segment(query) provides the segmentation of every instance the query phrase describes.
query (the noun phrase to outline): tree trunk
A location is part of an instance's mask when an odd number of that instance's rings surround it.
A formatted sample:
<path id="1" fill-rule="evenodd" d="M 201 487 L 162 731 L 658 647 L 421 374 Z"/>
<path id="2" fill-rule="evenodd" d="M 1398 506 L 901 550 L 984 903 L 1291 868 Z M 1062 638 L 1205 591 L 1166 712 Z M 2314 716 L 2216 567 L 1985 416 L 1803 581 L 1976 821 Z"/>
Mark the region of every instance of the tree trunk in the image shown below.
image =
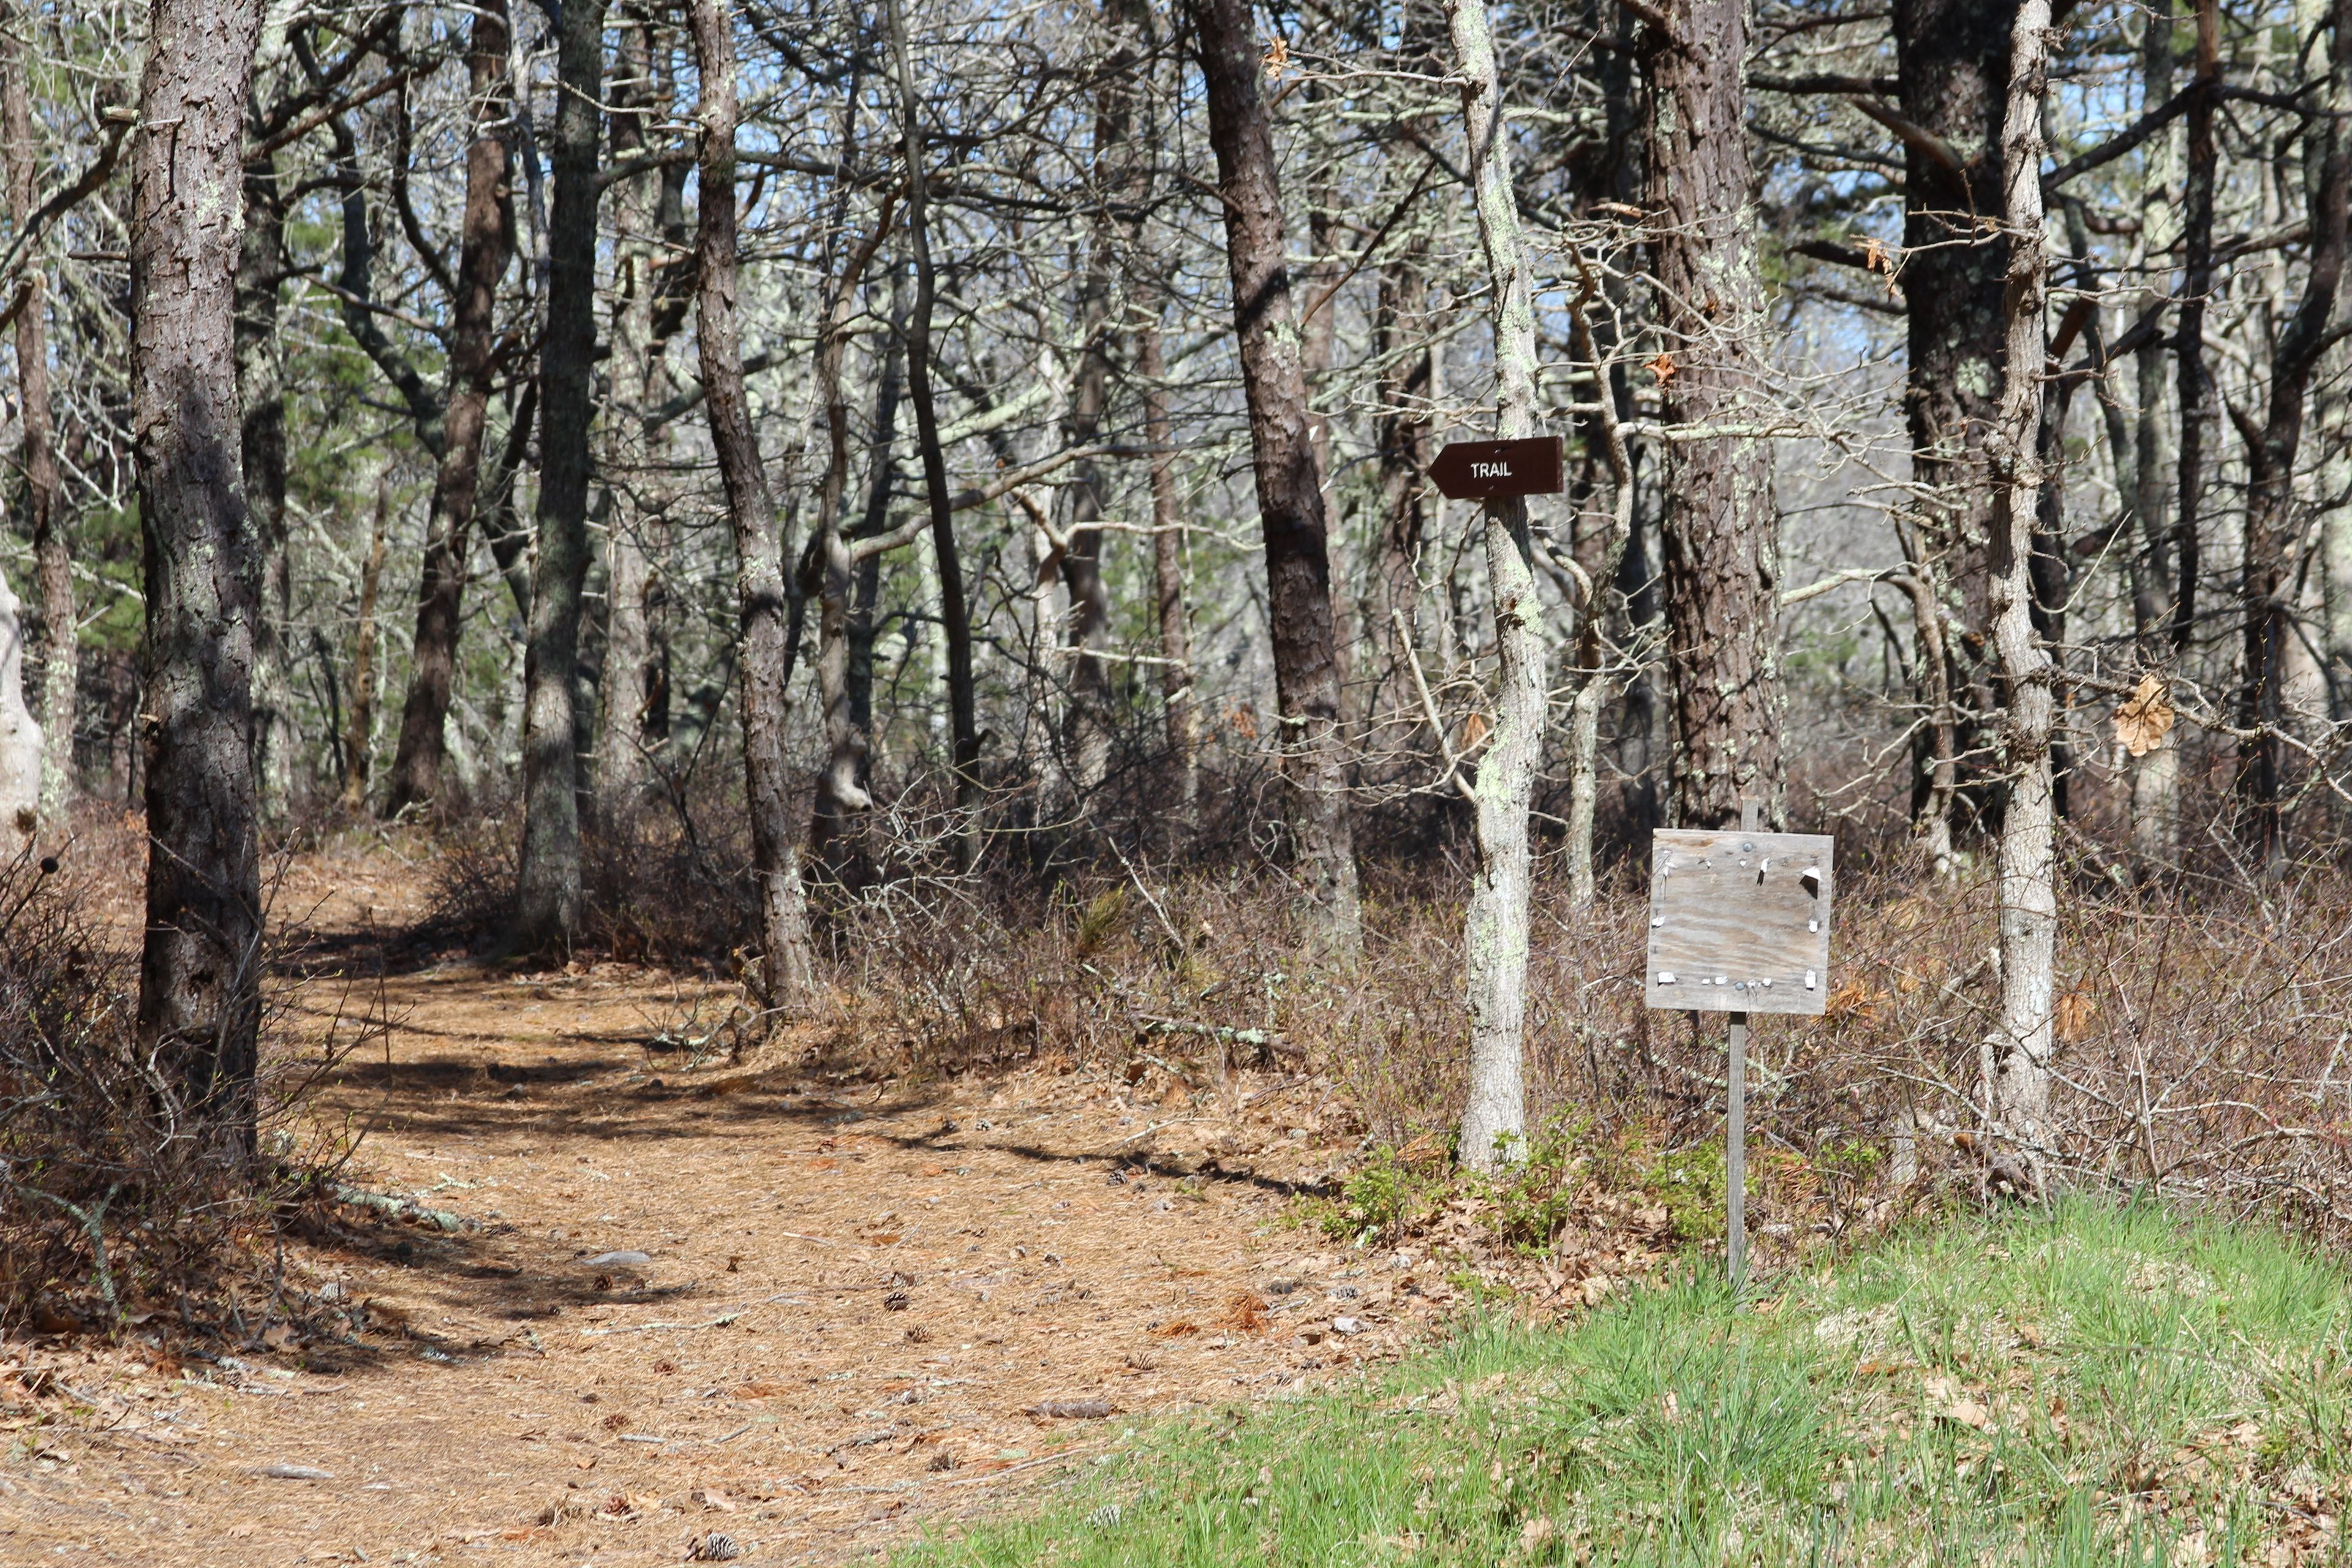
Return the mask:
<path id="1" fill-rule="evenodd" d="M 40 711 L 43 728 L 37 807 L 39 818 L 53 827 L 65 826 L 75 791 L 74 742 L 78 664 L 78 628 L 54 431 L 47 338 L 47 291 L 43 259 L 28 257 L 16 322 L 26 516 L 34 552 L 36 587 L 42 633 L 39 653 L 42 673 Z M 5 141 L 6 191 L 11 224 L 20 234 L 34 212 L 37 166 L 29 94 L 19 29 L 31 21 L 23 4 L 16 4 L 0 19 L 0 141 Z"/>
<path id="2" fill-rule="evenodd" d="M 2321 106 L 2326 110 L 2305 127 L 2303 152 L 2308 204 L 2307 276 L 2304 296 L 2281 330 L 2272 357 L 2267 416 L 2259 429 L 2246 420 L 2249 487 L 2242 589 L 2243 658 L 2238 722 L 2256 734 L 2240 742 L 2238 789 L 2253 810 L 2252 833 L 2258 864 L 2275 876 L 2285 865 L 2281 802 L 2286 781 L 2284 729 L 2289 718 L 2288 667 L 2298 636 L 2294 601 L 2299 587 L 2289 560 L 2299 530 L 2294 480 L 2311 381 L 2330 342 L 2347 249 L 2347 202 L 2342 119 L 2352 100 L 2352 0 L 2333 0 L 2330 23 L 2330 70 Z"/>
<path id="3" fill-rule="evenodd" d="M 235 281 L 238 262 L 245 113 L 260 14 L 259 0 L 154 0 L 132 162 L 129 219 L 131 416 L 144 550 L 147 685 L 143 713 L 149 857 L 137 1035 L 140 1047 L 176 1077 L 202 1135 L 238 1160 L 253 1154 L 262 930 L 251 744 L 254 628 L 260 607 L 257 542 L 243 492 L 235 349 Z"/>
<path id="4" fill-rule="evenodd" d="M 1158 321 L 1152 321 L 1138 332 L 1138 369 L 1142 379 L 1146 441 L 1152 450 L 1150 479 L 1153 522 L 1155 596 L 1167 742 L 1177 770 L 1177 823 L 1187 830 L 1195 826 L 1198 795 L 1199 715 L 1192 659 L 1182 516 L 1176 488 L 1172 429 L 1165 390 L 1166 369 Z"/>
<path id="5" fill-rule="evenodd" d="M 1081 805 L 1108 773 L 1112 728 L 1108 672 L 1102 656 L 1110 639 L 1110 598 L 1101 558 L 1105 534 L 1100 525 L 1107 481 L 1099 465 L 1088 459 L 1075 466 L 1073 482 L 1063 487 L 1067 548 L 1061 555 L 1062 578 L 1069 597 L 1068 703 L 1062 731 L 1068 777 Z M 1083 447 L 1097 441 L 1109 402 L 1112 375 L 1112 312 L 1119 266 L 1117 226 L 1105 210 L 1092 221 L 1077 303 L 1080 353 L 1075 386 L 1063 423 L 1066 444 Z M 1104 8 L 1109 43 L 1098 68 L 1092 152 L 1097 204 L 1139 203 L 1131 139 L 1140 19 L 1121 14 L 1129 8 L 1114 1 Z"/>
<path id="6" fill-rule="evenodd" d="M 1429 345 L 1427 242 L 1419 226 L 1381 271 L 1373 321 L 1373 357 L 1383 368 L 1374 439 L 1378 463 L 1379 536 L 1374 602 L 1387 656 L 1363 709 L 1376 750 L 1393 752 L 1416 725 L 1384 722 L 1385 714 L 1416 711 L 1410 671 L 1418 652 L 1421 553 L 1429 533 L 1428 479 L 1434 350 Z"/>
<path id="7" fill-rule="evenodd" d="M 39 826 L 44 744 L 42 732 L 25 701 L 23 687 L 23 638 L 19 600 L 0 574 L 0 852 L 14 861 Z"/>
<path id="8" fill-rule="evenodd" d="M 1292 787 L 1292 828 L 1306 899 L 1325 942 L 1344 954 L 1360 949 L 1360 924 L 1332 617 L 1326 509 L 1299 352 L 1299 332 L 1285 255 L 1284 225 L 1269 115 L 1258 88 L 1261 68 L 1253 12 L 1246 0 L 1191 0 L 1205 81 L 1210 136 L 1215 153 L 1268 579 L 1272 644 L 1285 769 Z"/>
<path id="9" fill-rule="evenodd" d="M 1470 1088 L 1458 1139 L 1459 1159 L 1478 1170 L 1523 1156 L 1527 1124 L 1522 1078 L 1531 870 L 1528 815 L 1547 719 L 1545 641 L 1524 496 L 1486 501 L 1482 533 L 1494 602 L 1498 662 L 1494 730 L 1477 767 L 1474 794 L 1476 860 L 1465 925 L 1465 948 L 1471 1032 Z M 1494 45 L 1485 0 L 1449 0 L 1447 10 L 1463 95 L 1471 184 L 1491 289 L 1498 398 L 1496 435 L 1504 440 L 1524 438 L 1534 432 L 1538 358 L 1531 274 L 1519 226 Z"/>
<path id="10" fill-rule="evenodd" d="M 2141 660 L 2154 671 L 2166 668 L 2178 591 L 2174 574 L 2171 495 L 2165 479 L 2174 463 L 2168 447 L 2164 391 L 2166 342 L 2158 335 L 2137 352 L 2136 517 L 2141 533 L 2138 594 L 2135 595 L 2134 617 Z M 2168 732 L 2156 748 L 2131 761 L 2130 826 L 2137 875 L 2146 879 L 2173 859 L 2180 737 Z M 2178 129 L 2168 125 L 2149 155 L 2142 186 L 2139 247 L 2149 279 L 2143 294 L 2142 309 L 2153 307 L 2168 293 L 2167 270 L 2153 259 L 2166 256 L 2180 236 L 2170 195 L 2180 169 Z M 2172 0 L 2147 0 L 2142 43 L 2143 105 L 2151 110 L 2172 97 L 2176 47 Z"/>
<path id="11" fill-rule="evenodd" d="M 2001 209 L 2001 139 L 2016 0 L 1895 0 L 1894 23 L 1904 159 L 1906 213 L 1902 275 L 1907 331 L 1906 413 L 1919 502 L 1920 556 L 1933 560 L 1958 593 L 1963 624 L 1973 628 L 1986 622 L 1985 552 L 1996 504 L 1986 447 L 2000 394 L 2005 249 L 1979 222 Z M 1948 814 L 1955 795 L 1922 781 L 1914 796 L 1922 811 L 1939 800 Z M 1950 836 L 1921 819 L 1914 826 L 1924 841 Z"/>
<path id="12" fill-rule="evenodd" d="M 714 452 L 719 459 L 736 546 L 740 650 L 739 684 L 747 799 L 753 840 L 753 869 L 761 892 L 761 977 L 766 1008 L 804 1012 L 814 1001 L 814 971 L 800 867 L 800 842 L 786 750 L 792 707 L 786 660 L 787 592 L 783 568 L 793 542 L 780 535 L 777 515 L 752 426 L 735 313 L 739 284 L 735 181 L 738 89 L 731 22 L 718 0 L 691 0 L 690 16 L 701 85 L 697 294 L 700 365 Z"/>
<path id="13" fill-rule="evenodd" d="M 379 587 L 388 545 L 391 482 L 388 470 L 379 473 L 371 546 L 362 564 L 351 679 L 350 718 L 344 748 L 345 766 L 341 804 L 346 811 L 359 813 L 365 810 L 373 767 L 377 643 L 376 609 Z"/>
<path id="14" fill-rule="evenodd" d="M 470 539 L 479 504 L 481 457 L 497 357 L 495 347 L 497 293 L 514 250 L 514 214 L 507 186 L 512 160 L 504 128 L 512 111 L 506 70 L 509 38 L 505 0 L 476 0 L 468 50 L 469 103 L 473 128 L 467 149 L 457 297 L 454 300 L 444 447 L 436 468 L 417 605 L 411 675 L 384 810 L 387 816 L 432 803 L 439 795 L 457 655 Z"/>
<path id="15" fill-rule="evenodd" d="M 2214 280 L 2212 245 L 2217 153 L 2214 132 L 2216 100 L 2220 85 L 2218 0 L 2196 0 L 2197 73 L 2186 110 L 2187 162 L 2182 241 L 2184 265 L 2177 342 L 2179 469 L 2172 543 L 2177 574 L 2172 622 L 2174 658 L 2185 655 L 2193 642 L 2201 555 L 2200 531 L 2206 450 L 2215 422 L 2215 398 L 2204 357 L 2204 320 Z"/>
<path id="16" fill-rule="evenodd" d="M 932 392 L 930 331 L 936 288 L 929 227 L 923 132 L 902 0 L 887 0 L 887 8 L 900 93 L 902 141 L 907 169 L 908 225 L 915 268 L 916 296 L 906 336 L 908 395 L 914 408 L 928 502 L 947 653 L 953 759 L 958 806 L 966 818 L 958 836 L 960 863 L 968 869 L 977 856 L 974 816 L 980 805 L 979 751 L 971 628 Z"/>
<path id="17" fill-rule="evenodd" d="M 541 353 L 541 425 L 536 558 L 526 653 L 523 757 L 525 821 L 518 876 L 517 943 L 525 952 L 569 943 L 580 917 L 579 726 L 573 688 L 588 550 L 586 520 L 593 411 L 599 106 L 601 102 L 603 0 L 572 0 L 562 7 L 558 32 L 559 94 L 551 155 L 553 195 L 549 230 L 550 275 L 546 327 Z"/>
<path id="18" fill-rule="evenodd" d="M 650 783 L 645 740 L 646 668 L 650 642 L 646 602 L 651 567 L 643 531 L 661 503 L 644 504 L 647 492 L 663 482 L 647 460 L 644 414 L 660 396 L 665 343 L 656 333 L 660 174 L 647 169 L 618 184 L 608 366 L 613 397 L 603 424 L 604 469 L 611 498 L 606 518 L 606 604 L 600 718 L 595 731 L 593 797 L 604 820 L 618 820 L 634 807 Z M 610 156 L 616 166 L 644 153 L 654 120 L 668 107 L 656 102 L 653 89 L 653 23 L 633 15 L 623 31 L 611 89 Z"/>
<path id="19" fill-rule="evenodd" d="M 2036 1183 L 2050 1142 L 2049 1107 L 2056 916 L 2052 760 L 2054 668 L 2033 625 L 2032 551 L 2037 500 L 2045 477 L 2038 446 L 2046 350 L 2042 113 L 2052 25 L 2050 0 L 2022 0 L 2016 14 L 2002 146 L 2005 225 L 2010 241 L 2003 397 L 1988 447 L 1999 492 L 1990 553 L 1989 594 L 1992 638 L 2007 700 L 2003 757 L 2009 785 L 1999 848 L 2000 1014 L 1993 1039 L 1995 1121 L 2000 1135 L 2015 1142 Z"/>
<path id="20" fill-rule="evenodd" d="M 1619 580 L 1623 555 L 1632 539 L 1636 501 L 1634 468 L 1607 381 L 1607 367 L 1588 312 L 1598 289 L 1590 271 L 1584 272 L 1588 293 L 1571 310 L 1576 352 L 1591 367 L 1600 395 L 1595 425 L 1612 478 L 1610 520 L 1597 566 L 1577 607 L 1576 658 L 1569 725 L 1569 805 L 1565 847 L 1569 908 L 1581 911 L 1596 900 L 1594 833 L 1598 797 L 1598 729 L 1608 684 L 1602 679 L 1604 597 L 1610 585 Z"/>
<path id="21" fill-rule="evenodd" d="M 255 769 L 258 799 L 265 819 L 281 819 L 292 802 L 298 738 L 293 726 L 290 637 L 291 580 L 287 523 L 288 462 L 283 340 L 278 302 L 286 208 L 281 170 L 273 153 L 247 166 L 244 178 L 245 210 L 236 300 L 236 363 L 241 408 L 240 447 L 245 486 L 260 557 L 261 612 L 255 628 L 254 705 Z"/>
<path id="22" fill-rule="evenodd" d="M 1778 521 L 1769 447 L 1762 440 L 1732 433 L 1670 445 L 1663 558 L 1676 732 L 1675 817 L 1685 827 L 1736 826 L 1743 796 L 1765 798 L 1769 820 L 1780 820 L 1784 784 L 1780 737 L 1783 710 L 1777 658 Z M 1743 0 L 1675 0 L 1663 12 L 1676 37 L 1656 41 L 1651 58 L 1654 121 L 1650 153 L 1659 307 L 1670 372 L 1658 376 L 1664 421 L 1692 426 L 1736 426 L 1762 418 L 1764 307 L 1756 247 L 1742 70 L 1748 27 Z"/>

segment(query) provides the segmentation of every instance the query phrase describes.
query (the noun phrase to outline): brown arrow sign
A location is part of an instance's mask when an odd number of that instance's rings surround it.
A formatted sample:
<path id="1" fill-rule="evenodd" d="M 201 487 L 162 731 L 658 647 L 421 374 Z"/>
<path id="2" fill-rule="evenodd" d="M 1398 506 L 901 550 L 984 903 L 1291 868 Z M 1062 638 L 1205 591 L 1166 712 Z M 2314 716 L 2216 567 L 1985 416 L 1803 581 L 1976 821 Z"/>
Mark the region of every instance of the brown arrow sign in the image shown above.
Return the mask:
<path id="1" fill-rule="evenodd" d="M 1450 499 L 1486 499 L 1510 496 L 1561 493 L 1564 489 L 1564 458 L 1562 438 L 1555 436 L 1525 439 L 1448 444 L 1429 468 L 1429 475 L 1443 495 Z"/>

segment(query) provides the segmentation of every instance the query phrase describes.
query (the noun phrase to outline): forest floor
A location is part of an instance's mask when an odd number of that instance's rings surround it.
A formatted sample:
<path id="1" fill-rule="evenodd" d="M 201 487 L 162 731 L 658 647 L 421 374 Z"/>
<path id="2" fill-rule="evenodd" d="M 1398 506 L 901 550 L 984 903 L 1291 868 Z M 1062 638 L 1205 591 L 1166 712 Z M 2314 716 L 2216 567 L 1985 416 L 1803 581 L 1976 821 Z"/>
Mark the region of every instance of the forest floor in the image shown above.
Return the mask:
<path id="1" fill-rule="evenodd" d="M 627 1564 L 727 1554 L 726 1536 L 752 1562 L 839 1563 L 1038 1491 L 1129 1442 L 1140 1416 L 1299 1391 L 1418 1341 L 1459 1297 L 1424 1258 L 1342 1250 L 1288 1220 L 1294 1187 L 1346 1163 L 1355 1142 L 1321 1079 L 1249 1074 L 1230 1118 L 1168 1079 L 1037 1064 L 992 1079 L 871 1079 L 787 1040 L 747 1062 L 696 1065 L 661 1047 L 723 1010 L 726 986 L 610 963 L 525 971 L 402 941 L 425 911 L 425 878 L 389 843 L 298 859 L 278 898 L 308 926 L 307 974 L 280 987 L 295 1036 L 317 1039 L 337 1015 L 381 1005 L 393 1026 L 335 1071 L 306 1112 L 315 1128 L 364 1132 L 345 1179 L 462 1216 L 458 1232 L 342 1211 L 345 1222 L 254 1260 L 304 1312 L 273 1326 L 265 1289 L 246 1289 L 242 1343 L 190 1339 L 167 1314 L 140 1318 L 123 1340 L 10 1338 L 0 1351 L 0 1561 L 216 1564 L 457 1562 Z M 1233 1176 L 1198 1151 L 1253 1151 Z"/>

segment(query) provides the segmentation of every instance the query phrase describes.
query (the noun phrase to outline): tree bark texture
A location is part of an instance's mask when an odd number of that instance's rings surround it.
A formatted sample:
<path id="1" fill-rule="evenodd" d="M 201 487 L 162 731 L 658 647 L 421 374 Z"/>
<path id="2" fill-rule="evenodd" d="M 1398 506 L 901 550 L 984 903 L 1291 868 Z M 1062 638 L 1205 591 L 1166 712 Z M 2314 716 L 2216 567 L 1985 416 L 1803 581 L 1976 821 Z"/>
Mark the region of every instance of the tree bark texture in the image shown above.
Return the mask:
<path id="1" fill-rule="evenodd" d="M 578 926 L 582 898 L 579 801 L 579 721 L 573 691 L 583 587 L 588 564 L 587 512 L 593 413 L 599 120 L 603 70 L 603 0 L 572 0 L 562 9 L 557 48 L 560 88 L 551 156 L 553 195 L 548 233 L 550 271 L 546 327 L 541 354 L 541 475 L 537 510 L 537 552 L 527 636 L 523 731 L 524 825 L 519 868 L 516 938 L 525 951 L 567 944 Z"/>
<path id="2" fill-rule="evenodd" d="M 2044 311 L 2047 280 L 2042 182 L 2042 110 L 2052 28 L 2050 0 L 2022 0 L 2014 21 L 2007 119 L 2002 138 L 2005 224 L 2009 237 L 2003 395 L 1989 447 L 1998 490 L 1988 583 L 1992 639 L 2007 701 L 2002 756 L 2010 784 L 1999 846 L 1998 933 L 2000 976 L 2000 1009 L 1993 1039 L 1994 1116 L 1998 1133 L 2019 1145 L 2029 1171 L 2039 1171 L 2048 1144 L 2056 919 L 2052 745 L 2055 670 L 2034 626 L 2032 557 L 2038 498 L 2045 477 L 2038 444 L 2046 347 Z"/>
<path id="3" fill-rule="evenodd" d="M 618 182 L 608 372 L 612 395 L 602 426 L 604 481 L 610 500 L 605 517 L 605 608 L 599 720 L 595 730 L 592 795 L 605 820 L 619 820 L 634 808 L 649 784 L 645 729 L 649 630 L 646 604 L 651 565 L 644 534 L 661 505 L 653 489 L 660 483 L 648 462 L 644 413 L 661 397 L 665 342 L 656 334 L 660 172 L 649 169 Z M 656 115 L 667 116 L 654 93 L 652 23 L 631 14 L 622 34 L 610 89 L 610 156 L 614 166 L 642 155 Z"/>
<path id="4" fill-rule="evenodd" d="M 2214 128 L 2220 86 L 2218 0 L 2196 0 L 2196 72 L 2186 110 L 2187 148 L 2181 239 L 2184 260 L 2179 316 L 2176 336 L 2179 440 L 2173 545 L 2177 584 L 2171 621 L 2174 656 L 2185 654 L 2193 640 L 2201 557 L 2201 520 L 2207 453 L 2216 425 L 2216 394 L 2205 360 L 2204 324 L 2214 281 L 2213 237 L 2217 153 Z"/>
<path id="5" fill-rule="evenodd" d="M 54 428 L 47 332 L 47 290 L 42 261 L 37 257 L 25 270 L 15 325 L 26 529 L 33 547 L 35 590 L 40 618 L 40 715 L 43 726 L 37 811 L 46 824 L 63 826 L 75 793 L 74 741 L 79 652 L 78 626 Z M 6 191 L 11 225 L 20 233 L 34 213 L 37 159 L 20 31 L 31 19 L 19 3 L 0 15 L 0 141 L 5 142 Z"/>
<path id="6" fill-rule="evenodd" d="M 1470 1086 L 1457 1145 L 1462 1162 L 1481 1169 L 1523 1155 L 1526 1127 L 1523 1068 L 1531 871 L 1528 815 L 1547 719 L 1546 649 L 1525 497 L 1486 501 L 1482 533 L 1494 604 L 1497 659 L 1494 729 L 1477 766 L 1474 792 L 1476 858 L 1465 924 L 1465 951 L 1471 1036 Z M 1518 220 L 1494 44 L 1486 0 L 1448 0 L 1447 12 L 1463 98 L 1472 192 L 1491 289 L 1497 387 L 1497 437 L 1522 439 L 1534 432 L 1538 358 L 1531 272 Z"/>
<path id="7" fill-rule="evenodd" d="M 1948 555 L 1972 613 L 1982 608 L 1981 566 L 1994 504 L 1985 450 L 2000 395 L 2005 247 L 1980 220 L 2000 210 L 2002 137 L 2016 0 L 1895 0 L 1894 19 L 1906 197 L 1905 249 L 1901 263 L 1907 334 L 1906 414 L 1915 481 L 1932 497 L 1921 515 L 1932 550 Z"/>
<path id="8" fill-rule="evenodd" d="M 257 541 L 243 491 L 234 318 L 243 177 L 241 141 L 261 7 L 259 0 L 154 0 L 132 168 L 129 222 L 131 417 L 144 548 L 147 689 L 142 717 L 149 853 L 137 1039 L 177 1080 L 186 1113 L 233 1158 L 253 1152 L 261 937 L 250 691 L 259 596 Z"/>
<path id="9" fill-rule="evenodd" d="M 445 445 L 436 466 L 413 640 L 413 665 L 384 809 L 387 816 L 432 804 L 440 795 L 471 537 L 480 502 L 481 457 L 496 366 L 496 295 L 514 251 L 514 216 L 508 187 L 512 158 L 505 127 L 512 110 L 506 67 L 509 41 L 505 0 L 476 0 L 468 51 L 468 100 L 474 126 L 467 151 L 465 191 L 444 426 Z"/>
<path id="10" fill-rule="evenodd" d="M 1300 354 L 1300 331 L 1285 255 L 1284 223 L 1269 115 L 1260 92 L 1256 32 L 1249 0 L 1191 0 L 1205 81 L 1210 138 L 1215 153 L 1268 579 L 1271 633 L 1284 764 L 1292 788 L 1292 828 L 1304 894 L 1328 942 L 1342 952 L 1354 952 L 1361 940 L 1331 601 L 1325 502 Z"/>
<path id="11" fill-rule="evenodd" d="M 701 84 L 697 294 L 700 365 L 713 447 L 719 464 L 736 548 L 740 696 L 747 801 L 753 840 L 753 873 L 760 889 L 762 1002 L 769 1009 L 804 1012 L 814 1000 L 814 971 L 800 865 L 800 841 L 786 752 L 791 710 L 786 637 L 788 609 L 784 564 L 793 542 L 781 536 L 776 508 L 760 456 L 746 391 L 736 310 L 739 283 L 735 184 L 738 91 L 731 21 L 719 0 L 691 0 L 690 16 Z"/>
<path id="12" fill-rule="evenodd" d="M 1768 445 L 1737 428 L 1762 416 L 1760 350 L 1765 326 L 1748 152 L 1742 63 L 1748 39 L 1745 0 L 1676 0 L 1662 11 L 1676 36 L 1652 47 L 1651 200 L 1659 313 L 1671 373 L 1659 375 L 1663 414 L 1669 424 L 1729 430 L 1669 446 L 1663 537 L 1669 659 L 1675 673 L 1675 815 L 1684 827 L 1736 826 L 1743 796 L 1765 798 L 1769 819 L 1780 820 L 1783 777 L 1780 729 L 1783 714 L 1777 655 L 1778 521 Z"/>

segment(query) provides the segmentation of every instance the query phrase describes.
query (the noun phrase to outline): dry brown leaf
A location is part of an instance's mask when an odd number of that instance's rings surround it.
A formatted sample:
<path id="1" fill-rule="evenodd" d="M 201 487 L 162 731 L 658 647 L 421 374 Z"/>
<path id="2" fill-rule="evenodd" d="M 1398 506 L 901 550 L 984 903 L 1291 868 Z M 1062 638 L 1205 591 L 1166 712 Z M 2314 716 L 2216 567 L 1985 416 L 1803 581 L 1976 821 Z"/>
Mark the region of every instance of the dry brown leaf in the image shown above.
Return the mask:
<path id="1" fill-rule="evenodd" d="M 1262 58 L 1268 81 L 1278 80 L 1288 64 L 1290 57 L 1286 40 L 1277 36 Z"/>
<path id="2" fill-rule="evenodd" d="M 1179 1320 L 1152 1328 L 1149 1331 L 1154 1338 L 1175 1339 L 1199 1334 L 1200 1330 L 1198 1325 L 1187 1320 Z"/>
<path id="3" fill-rule="evenodd" d="M 2059 1041 L 2074 1044 L 2084 1037 L 2097 1012 L 2095 1000 L 2078 989 L 2063 994 L 2055 1002 L 2054 1026 Z"/>
<path id="4" fill-rule="evenodd" d="M 2114 720 L 2116 740 L 2134 757 L 2143 756 L 2161 746 L 2174 721 L 2175 712 L 2168 700 L 2168 685 L 2152 671 L 2143 676 L 2132 696 L 2116 710 Z"/>

